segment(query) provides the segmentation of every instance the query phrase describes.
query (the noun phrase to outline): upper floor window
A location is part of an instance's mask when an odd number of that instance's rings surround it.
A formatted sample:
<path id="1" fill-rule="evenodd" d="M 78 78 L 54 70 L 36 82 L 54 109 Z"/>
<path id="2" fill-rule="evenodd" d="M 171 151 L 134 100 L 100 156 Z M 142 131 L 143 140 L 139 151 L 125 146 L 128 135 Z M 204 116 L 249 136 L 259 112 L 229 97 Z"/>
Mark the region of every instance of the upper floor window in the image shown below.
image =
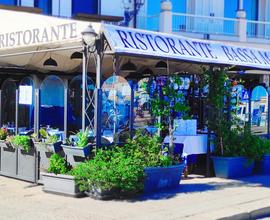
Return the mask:
<path id="1" fill-rule="evenodd" d="M 18 6 L 23 6 L 34 7 L 34 0 L 18 0 L 17 2 Z"/>
<path id="2" fill-rule="evenodd" d="M 52 0 L 52 15 L 62 17 L 71 17 L 72 11 L 72 0 Z M 79 2 L 78 0 L 77 2 Z"/>
<path id="3" fill-rule="evenodd" d="M 42 9 L 43 13 L 46 14 L 50 14 L 48 15 L 52 14 L 52 0 L 35 0 L 35 7 L 37 7 L 41 9 Z"/>

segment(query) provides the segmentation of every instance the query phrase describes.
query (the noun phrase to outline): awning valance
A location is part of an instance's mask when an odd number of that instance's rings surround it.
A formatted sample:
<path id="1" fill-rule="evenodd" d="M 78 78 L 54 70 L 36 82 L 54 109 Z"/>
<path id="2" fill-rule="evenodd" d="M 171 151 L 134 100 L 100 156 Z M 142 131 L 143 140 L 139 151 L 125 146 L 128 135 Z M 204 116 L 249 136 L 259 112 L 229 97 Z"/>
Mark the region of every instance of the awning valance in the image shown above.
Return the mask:
<path id="1" fill-rule="evenodd" d="M 19 12 L 0 9 L 0 67 L 17 67 L 32 70 L 37 70 L 45 72 L 51 70 L 43 66 L 44 61 L 50 57 L 51 57 L 57 61 L 58 65 L 54 70 L 56 71 L 71 72 L 81 67 L 81 60 L 71 60 L 70 57 L 73 52 L 82 50 L 82 31 L 85 30 L 90 23 L 87 22 L 42 15 L 23 12 Z M 91 23 L 97 33 L 100 31 L 101 23 Z M 50 52 L 51 49 L 55 50 Z M 41 53 L 40 51 L 46 51 Z"/>
<path id="2" fill-rule="evenodd" d="M 248 46 L 246 47 L 231 43 L 216 42 L 212 41 L 187 38 L 179 35 L 168 34 L 135 29 L 121 27 L 109 25 L 104 25 L 103 30 L 108 41 L 114 53 L 121 54 L 127 54 L 137 56 L 157 57 L 167 59 L 172 59 L 193 62 L 212 64 L 232 65 L 239 66 L 263 69 L 270 69 L 270 51 L 262 50 Z"/>

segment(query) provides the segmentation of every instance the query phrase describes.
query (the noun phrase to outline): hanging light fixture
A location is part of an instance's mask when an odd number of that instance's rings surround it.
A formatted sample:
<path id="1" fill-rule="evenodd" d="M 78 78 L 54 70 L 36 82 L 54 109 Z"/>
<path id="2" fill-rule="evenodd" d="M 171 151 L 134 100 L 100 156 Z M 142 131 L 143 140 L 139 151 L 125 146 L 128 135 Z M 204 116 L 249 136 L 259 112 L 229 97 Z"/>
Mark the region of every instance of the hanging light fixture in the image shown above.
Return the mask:
<path id="1" fill-rule="evenodd" d="M 73 53 L 72 54 L 70 58 L 71 59 L 82 59 L 83 58 L 83 54 L 80 52 L 77 51 Z"/>
<path id="2" fill-rule="evenodd" d="M 143 77 L 147 77 L 155 74 L 153 72 L 151 69 L 147 68 L 142 71 L 142 75 Z"/>
<path id="3" fill-rule="evenodd" d="M 159 70 L 166 70 L 167 68 L 167 63 L 163 61 L 161 61 L 157 62 L 157 64 L 155 66 L 156 69 Z"/>
<path id="4" fill-rule="evenodd" d="M 129 60 L 128 62 L 123 65 L 122 64 L 121 71 L 121 72 L 128 73 L 132 72 L 136 72 L 137 71 L 137 67 L 134 65 L 136 64 L 134 64 Z"/>
<path id="5" fill-rule="evenodd" d="M 44 61 L 43 66 L 52 67 L 57 67 L 58 65 L 56 61 L 57 60 L 55 60 L 50 57 L 50 58 Z"/>

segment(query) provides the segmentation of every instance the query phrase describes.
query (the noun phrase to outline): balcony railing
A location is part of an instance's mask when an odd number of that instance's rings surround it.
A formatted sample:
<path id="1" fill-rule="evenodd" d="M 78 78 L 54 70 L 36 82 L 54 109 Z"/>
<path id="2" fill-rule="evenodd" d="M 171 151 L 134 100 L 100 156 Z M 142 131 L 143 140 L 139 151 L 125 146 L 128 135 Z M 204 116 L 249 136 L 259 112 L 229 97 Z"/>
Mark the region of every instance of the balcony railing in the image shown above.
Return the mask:
<path id="1" fill-rule="evenodd" d="M 251 20 L 247 20 L 247 37 L 253 38 L 257 38 L 270 39 L 270 22 L 257 21 Z"/>
<path id="2" fill-rule="evenodd" d="M 138 16 L 137 19 L 138 28 L 148 30 L 155 31 L 159 31 L 159 13 L 158 15 L 142 16 Z"/>
<path id="3" fill-rule="evenodd" d="M 237 30 L 239 22 L 239 19 L 234 18 L 230 18 L 210 16 L 196 15 L 192 14 L 178 13 L 172 13 L 172 32 L 183 32 L 203 34 L 211 35 L 232 36 L 238 36 L 238 32 Z M 246 20 L 247 24 L 246 34 L 248 38 L 253 38 L 270 39 L 270 22 L 257 21 L 251 20 Z M 138 27 L 142 29 L 150 30 L 155 31 L 159 31 L 159 15 L 152 15 L 150 16 L 142 16 L 138 17 Z"/>
<path id="4" fill-rule="evenodd" d="M 214 34 L 225 35 L 236 36 L 237 34 L 237 29 L 238 19 L 227 18 L 223 17 L 207 16 L 188 14 L 177 13 L 173 13 L 172 18 L 172 26 L 173 32 L 190 32 L 204 34 Z"/>

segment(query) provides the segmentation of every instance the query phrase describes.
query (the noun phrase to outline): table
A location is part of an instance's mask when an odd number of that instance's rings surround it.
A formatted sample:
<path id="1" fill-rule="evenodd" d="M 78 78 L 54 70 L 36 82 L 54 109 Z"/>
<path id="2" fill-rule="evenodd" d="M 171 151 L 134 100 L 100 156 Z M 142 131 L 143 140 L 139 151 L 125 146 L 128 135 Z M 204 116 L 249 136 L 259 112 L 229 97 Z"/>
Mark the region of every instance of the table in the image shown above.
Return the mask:
<path id="1" fill-rule="evenodd" d="M 199 134 L 195 135 L 174 135 L 174 143 L 181 143 L 184 145 L 183 148 L 183 155 L 188 156 L 186 155 L 201 154 L 206 154 L 207 152 L 207 143 L 208 137 L 207 139 L 207 134 Z M 164 140 L 164 143 L 169 143 L 169 136 L 166 136 Z M 213 145 L 211 145 L 211 152 L 213 149 Z"/>

